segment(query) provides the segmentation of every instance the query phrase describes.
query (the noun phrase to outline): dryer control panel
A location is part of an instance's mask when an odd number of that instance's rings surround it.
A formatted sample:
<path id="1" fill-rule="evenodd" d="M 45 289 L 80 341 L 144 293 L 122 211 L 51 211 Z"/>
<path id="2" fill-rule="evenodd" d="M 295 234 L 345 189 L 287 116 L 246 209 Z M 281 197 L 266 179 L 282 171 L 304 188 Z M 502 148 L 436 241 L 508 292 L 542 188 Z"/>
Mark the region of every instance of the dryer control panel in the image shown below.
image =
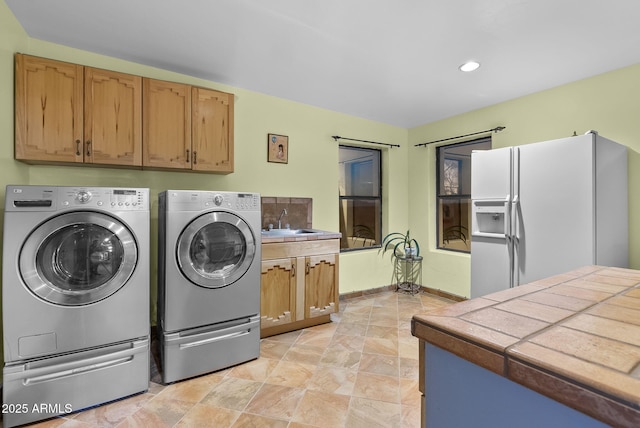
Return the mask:
<path id="1" fill-rule="evenodd" d="M 231 209 L 238 211 L 254 211 L 260 209 L 260 199 L 259 194 L 251 193 L 214 192 L 211 192 L 204 194 L 204 203 L 206 208 L 215 207 L 219 207 Z"/>
<path id="2" fill-rule="evenodd" d="M 246 193 L 215 191 L 166 190 L 167 200 L 166 202 L 168 211 L 198 211 L 221 208 L 238 211 L 260 211 L 261 207 L 260 195 L 257 193 Z"/>

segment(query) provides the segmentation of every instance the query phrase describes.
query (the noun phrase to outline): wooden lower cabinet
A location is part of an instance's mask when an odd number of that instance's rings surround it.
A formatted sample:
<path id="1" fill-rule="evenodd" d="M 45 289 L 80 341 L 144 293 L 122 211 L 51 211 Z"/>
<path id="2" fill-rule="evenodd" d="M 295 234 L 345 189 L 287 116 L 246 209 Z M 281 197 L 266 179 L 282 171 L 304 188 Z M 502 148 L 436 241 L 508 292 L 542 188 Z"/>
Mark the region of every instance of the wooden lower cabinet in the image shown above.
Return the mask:
<path id="1" fill-rule="evenodd" d="M 285 258 L 272 260 L 262 261 L 261 282 L 261 327 L 262 329 L 284 325 L 296 320 L 296 258 Z"/>
<path id="2" fill-rule="evenodd" d="M 305 318 L 309 319 L 324 316 L 336 312 L 339 293 L 338 286 L 338 254 L 324 254 L 309 257 L 305 257 Z"/>
<path id="3" fill-rule="evenodd" d="M 331 322 L 330 314 L 339 311 L 339 239 L 278 243 L 267 243 L 262 245 L 261 304 L 261 338 L 328 322 Z"/>

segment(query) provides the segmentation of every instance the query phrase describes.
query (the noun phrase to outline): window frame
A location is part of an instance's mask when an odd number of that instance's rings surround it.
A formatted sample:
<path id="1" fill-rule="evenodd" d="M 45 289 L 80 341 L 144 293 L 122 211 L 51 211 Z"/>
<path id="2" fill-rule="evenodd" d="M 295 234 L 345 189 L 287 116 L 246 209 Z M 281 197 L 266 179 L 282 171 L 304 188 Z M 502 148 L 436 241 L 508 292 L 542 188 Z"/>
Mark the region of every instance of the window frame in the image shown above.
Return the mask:
<path id="1" fill-rule="evenodd" d="M 342 247 L 344 240 L 349 237 L 344 236 L 344 232 L 341 230 L 343 234 L 340 246 L 340 252 L 351 252 L 381 248 L 383 212 L 382 162 L 383 151 L 381 149 L 344 144 L 339 144 L 339 151 L 343 148 L 351 150 L 360 150 L 369 153 L 373 152 L 377 153 L 378 159 L 378 169 L 377 173 L 378 177 L 377 196 L 370 196 L 348 195 L 343 196 L 339 194 L 339 209 L 340 211 L 344 201 L 370 201 L 378 204 L 377 221 L 380 226 L 377 231 L 373 231 L 376 235 L 375 240 L 376 244 L 368 246 L 345 248 Z M 341 214 L 339 212 L 340 224 L 342 224 Z"/>
<path id="2" fill-rule="evenodd" d="M 489 144 L 488 150 L 492 148 L 492 140 L 491 136 L 487 136 L 457 143 L 446 144 L 436 147 L 436 169 L 435 210 L 436 231 L 435 242 L 437 250 L 447 251 L 465 254 L 470 254 L 471 250 L 471 216 L 468 212 L 468 225 L 466 237 L 467 249 L 449 248 L 444 246 L 444 236 L 441 243 L 441 235 L 444 221 L 441 217 L 444 210 L 441 206 L 442 203 L 448 201 L 457 201 L 460 210 L 466 203 L 470 210 L 471 203 L 471 169 L 472 167 L 469 152 L 469 167 L 468 176 L 469 178 L 468 193 L 462 193 L 466 190 L 464 184 L 458 178 L 458 193 L 454 194 L 447 194 L 441 193 L 441 189 L 444 189 L 444 168 L 443 161 L 447 160 L 444 152 L 448 149 L 456 148 L 473 145 Z M 449 160 L 454 160 L 459 162 L 458 168 L 459 174 L 463 175 L 462 160 L 449 157 Z"/>

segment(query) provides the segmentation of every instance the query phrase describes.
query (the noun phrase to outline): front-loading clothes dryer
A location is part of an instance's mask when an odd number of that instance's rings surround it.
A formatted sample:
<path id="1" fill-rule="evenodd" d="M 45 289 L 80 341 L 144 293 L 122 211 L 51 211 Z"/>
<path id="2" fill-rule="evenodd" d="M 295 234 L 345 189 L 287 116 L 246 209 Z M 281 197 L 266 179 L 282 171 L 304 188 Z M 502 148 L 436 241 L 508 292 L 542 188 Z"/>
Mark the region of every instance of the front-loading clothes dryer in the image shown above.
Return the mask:
<path id="1" fill-rule="evenodd" d="M 147 390 L 149 381 L 149 189 L 129 188 L 31 186 L 7 186 L 5 200 L 2 301 L 4 345 L 3 389 L 4 407 L 15 410 L 3 414 L 4 426 L 14 426 L 81 409 Z"/>
<path id="2" fill-rule="evenodd" d="M 168 383 L 229 367 L 258 357 L 260 345 L 260 294 L 261 214 L 259 194 L 226 192 L 178 190 L 168 190 L 159 194 L 158 236 L 158 327 L 163 382 Z"/>

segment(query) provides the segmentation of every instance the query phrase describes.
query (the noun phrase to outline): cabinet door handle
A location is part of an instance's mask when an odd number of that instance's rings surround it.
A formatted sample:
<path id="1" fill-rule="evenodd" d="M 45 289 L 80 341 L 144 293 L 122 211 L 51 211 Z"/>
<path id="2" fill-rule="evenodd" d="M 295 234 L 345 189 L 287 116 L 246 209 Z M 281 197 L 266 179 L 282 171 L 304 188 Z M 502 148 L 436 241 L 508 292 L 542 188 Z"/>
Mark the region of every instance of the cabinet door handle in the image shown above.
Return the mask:
<path id="1" fill-rule="evenodd" d="M 308 275 L 310 272 L 310 262 L 306 262 L 306 274 Z"/>
<path id="2" fill-rule="evenodd" d="M 292 264 L 292 269 L 291 273 L 292 272 L 291 276 L 294 277 L 296 276 L 296 265 L 294 264 Z"/>
<path id="3" fill-rule="evenodd" d="M 87 156 L 91 156 L 91 141 L 89 140 L 87 140 L 86 145 L 86 154 Z"/>
<path id="4" fill-rule="evenodd" d="M 80 156 L 81 154 L 80 149 L 81 145 L 81 141 L 79 140 L 80 139 L 76 140 L 76 156 Z"/>
<path id="5" fill-rule="evenodd" d="M 190 151 L 188 148 L 186 151 L 186 163 L 189 163 L 190 161 Z"/>
<path id="6" fill-rule="evenodd" d="M 193 163 L 194 165 L 197 164 L 197 152 L 195 151 L 193 151 Z"/>

